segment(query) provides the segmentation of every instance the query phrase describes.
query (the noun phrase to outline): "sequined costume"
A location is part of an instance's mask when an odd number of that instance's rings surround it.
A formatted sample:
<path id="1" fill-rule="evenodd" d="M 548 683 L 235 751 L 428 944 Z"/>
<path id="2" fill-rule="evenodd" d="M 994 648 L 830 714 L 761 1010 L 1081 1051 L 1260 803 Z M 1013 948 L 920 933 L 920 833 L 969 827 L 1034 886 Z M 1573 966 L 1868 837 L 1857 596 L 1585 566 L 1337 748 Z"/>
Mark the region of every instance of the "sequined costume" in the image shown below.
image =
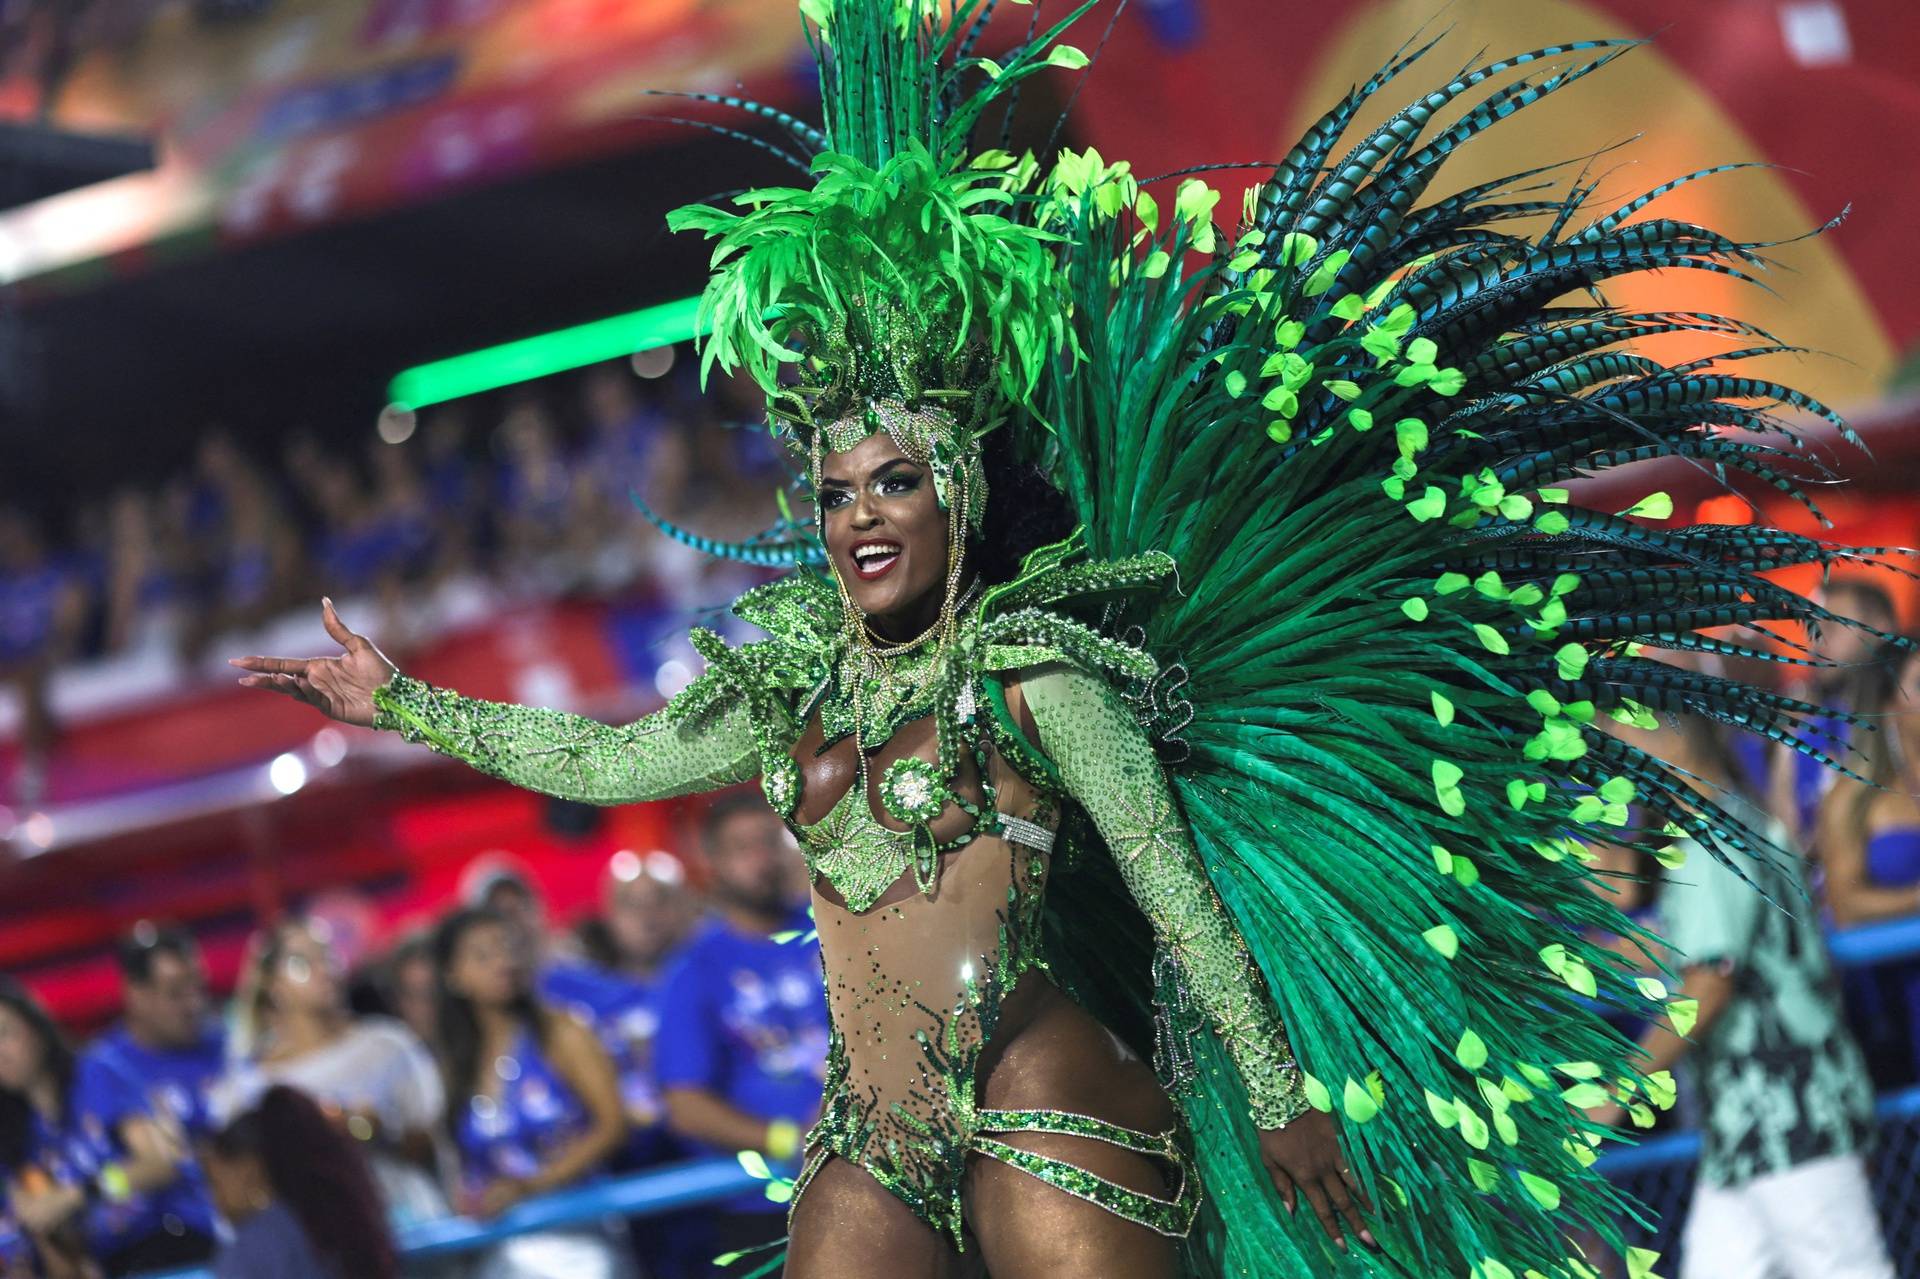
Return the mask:
<path id="1" fill-rule="evenodd" d="M 857 1164 L 962 1247 L 961 1183 L 969 1154 L 984 1153 L 1168 1235 L 1187 1234 L 1201 1191 L 1180 1131 L 1139 1132 L 1099 1116 L 1044 1109 L 990 1111 L 981 1105 L 974 1077 L 1008 994 L 1028 970 L 1046 968 L 1042 921 L 1056 823 L 1069 802 L 1088 813 L 1115 852 L 1116 864 L 1248 1082 L 1254 1123 L 1277 1127 L 1306 1108 L 1297 1071 L 1259 974 L 1199 863 L 1158 760 L 1136 717 L 1096 671 L 1123 681 L 1152 675 L 1139 655 L 1065 616 L 1022 606 L 1076 576 L 1081 586 L 1131 590 L 1160 584 L 1170 566 L 1149 556 L 1091 574 L 1045 567 L 984 605 L 923 696 L 883 721 L 895 731 L 904 717 L 934 720 L 935 759 L 903 753 L 866 796 L 851 786 L 811 825 L 796 820 L 802 797 L 795 755 L 809 708 L 821 713 L 818 749 L 854 731 L 831 711 L 846 656 L 820 638 L 838 599 L 814 578 L 798 576 L 749 593 L 735 608 L 775 638 L 729 653 L 708 633 L 695 633 L 712 662 L 709 674 L 648 719 L 619 729 L 571 715 L 470 699 L 398 674 L 378 695 L 379 723 L 505 780 L 566 798 L 603 804 L 652 800 L 755 776 L 800 843 L 811 878 L 834 891 L 813 901 L 833 1025 L 822 1119 L 810 1135 L 794 1202 L 821 1161 L 836 1153 Z M 1021 1130 L 1060 1132 L 1106 1141 L 1164 1160 L 1173 1171 L 1171 1197 L 1157 1199 L 999 1138 Z M 980 785 L 975 797 L 948 794 L 940 755 L 963 753 Z M 1007 683 L 1015 679 L 1049 749 L 1044 754 L 1007 712 Z M 918 835 L 926 817 L 953 830 L 943 839 Z"/>
<path id="2" fill-rule="evenodd" d="M 1781 659 L 1722 630 L 1787 622 L 1859 627 L 1762 576 L 1788 566 L 1873 562 L 1877 553 L 1754 525 L 1669 526 L 1665 493 L 1613 514 L 1578 507 L 1565 481 L 1663 455 L 1748 474 L 1805 501 L 1779 461 L 1800 445 L 1786 413 L 1840 422 L 1823 404 L 1737 364 L 1781 349 L 1738 319 L 1675 309 L 1628 313 L 1598 300 L 1609 279 L 1651 269 L 1745 278 L 1769 248 L 1661 215 L 1647 206 L 1697 173 L 1610 208 L 1582 183 L 1545 197 L 1536 171 L 1428 198 L 1449 157 L 1510 115 L 1601 70 L 1629 41 L 1574 42 L 1487 62 L 1426 86 L 1375 127 L 1354 122 L 1427 51 L 1408 49 L 1323 114 L 1231 217 L 1199 176 L 1154 186 L 1092 151 L 1019 156 L 1002 149 L 1022 83 L 1089 64 L 1060 38 L 1102 0 L 1070 2 L 983 55 L 990 0 L 798 0 L 820 67 L 822 123 L 725 97 L 801 177 L 668 218 L 712 240 L 702 365 L 749 373 L 811 497 L 825 460 L 881 432 L 930 475 L 948 524 L 949 569 L 937 624 L 912 641 L 882 641 L 853 602 L 804 506 L 756 541 L 729 546 L 668 530 L 714 553 L 794 570 L 735 606 L 770 637 L 735 649 L 695 631 L 707 671 L 664 710 L 629 727 L 470 700 L 398 675 L 378 696 L 379 722 L 518 784 L 603 804 L 683 793 L 756 778 L 806 849 L 834 1025 L 827 1102 L 799 1189 L 829 1154 L 859 1165 L 956 1242 L 965 1159 L 997 1159 L 1181 1240 L 1188 1275 L 1596 1279 L 1568 1238 L 1573 1223 L 1617 1245 L 1628 1202 L 1593 1166 L 1606 1133 L 1586 1113 L 1613 1098 L 1644 1126 L 1673 1097 L 1670 1079 L 1644 1074 L 1595 1008 L 1686 1024 L 1691 1006 L 1588 938 L 1636 931 L 1596 888 L 1587 837 L 1666 857 L 1681 834 L 1719 858 L 1783 853 L 1604 725 L 1684 710 L 1739 726 L 1837 767 L 1846 747 L 1795 698 L 1655 660 L 1662 649 Z M 1040 976 L 1156 1066 L 1179 1118 L 1160 1132 L 1045 1107 L 1003 1114 L 981 1104 L 977 1071 Z M 1382 1247 L 1337 1252 L 1310 1215 L 1283 1212 L 1256 1133 L 1290 1122 L 1306 1106 L 1332 1113 Z M 984 461 L 990 439 L 1042 474 L 1079 528 L 988 581 L 969 558 L 1014 525 Z M 1018 1147 L 1023 1135 L 1060 1131 L 1155 1156 L 1167 1171 L 1165 1199 L 1139 1195 Z M 845 795 L 805 794 L 803 766 L 839 748 L 861 779 Z M 1665 365 L 1636 344 L 1676 332 L 1729 348 L 1717 359 Z"/>

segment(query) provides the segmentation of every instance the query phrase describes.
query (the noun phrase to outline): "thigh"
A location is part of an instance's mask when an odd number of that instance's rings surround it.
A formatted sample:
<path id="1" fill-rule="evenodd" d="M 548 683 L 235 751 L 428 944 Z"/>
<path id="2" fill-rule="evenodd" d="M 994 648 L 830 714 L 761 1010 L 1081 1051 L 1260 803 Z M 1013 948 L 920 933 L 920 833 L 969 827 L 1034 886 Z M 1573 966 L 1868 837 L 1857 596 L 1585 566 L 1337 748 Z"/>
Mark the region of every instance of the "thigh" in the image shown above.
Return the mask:
<path id="1" fill-rule="evenodd" d="M 1769 1217 L 1785 1271 L 1794 1279 L 1893 1279 L 1894 1270 L 1884 1245 L 1863 1161 L 1857 1155 L 1820 1159 L 1763 1179 L 1759 1195 Z"/>
<path id="2" fill-rule="evenodd" d="M 964 1279 L 960 1259 L 946 1240 L 864 1170 L 837 1156 L 829 1158 L 810 1179 L 794 1208 L 783 1279 Z"/>
<path id="3" fill-rule="evenodd" d="M 992 1279 L 1049 1279 L 1063 1275 L 1097 1275 L 1105 1279 L 1177 1279 L 1179 1242 L 989 1156 L 975 1155 L 969 1165 L 966 1194 L 969 1223 Z M 1039 1132 L 996 1134 L 1007 1145 L 1065 1161 L 1121 1185 L 1163 1198 L 1171 1188 L 1156 1159 L 1085 1137 Z"/>
<path id="4" fill-rule="evenodd" d="M 1734 1188 L 1714 1186 L 1698 1182 L 1682 1236 L 1680 1279 L 1778 1279 L 1779 1272 L 1774 1262 L 1769 1225 L 1759 1204 L 1747 1187 Z"/>

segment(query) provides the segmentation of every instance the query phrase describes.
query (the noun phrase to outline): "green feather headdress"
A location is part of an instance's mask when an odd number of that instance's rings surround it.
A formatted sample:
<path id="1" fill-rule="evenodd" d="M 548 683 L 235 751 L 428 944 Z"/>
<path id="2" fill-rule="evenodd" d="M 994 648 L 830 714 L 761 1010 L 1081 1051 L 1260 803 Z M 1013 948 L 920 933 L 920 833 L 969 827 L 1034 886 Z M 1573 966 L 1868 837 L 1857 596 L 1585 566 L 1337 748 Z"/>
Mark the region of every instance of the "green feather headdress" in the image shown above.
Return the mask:
<path id="1" fill-rule="evenodd" d="M 817 149 L 810 167 L 814 186 L 758 189 L 733 197 L 734 211 L 698 204 L 669 215 L 673 230 L 698 230 L 714 240 L 713 274 L 702 298 L 702 370 L 744 368 L 766 392 L 777 428 L 817 465 L 822 451 L 843 451 L 875 431 L 886 430 L 908 454 L 931 465 L 944 504 L 955 467 L 965 469 L 971 523 L 984 512 L 980 437 L 1027 405 L 1049 360 L 1071 342 L 1055 235 L 1040 225 L 1039 165 L 997 149 L 971 154 L 971 134 L 985 111 L 1023 79 L 1049 66 L 1083 67 L 1086 55 L 1054 42 L 1093 0 L 998 63 L 970 52 L 993 7 L 985 0 L 803 0 L 801 7 L 819 63 L 826 131 L 793 130 Z"/>

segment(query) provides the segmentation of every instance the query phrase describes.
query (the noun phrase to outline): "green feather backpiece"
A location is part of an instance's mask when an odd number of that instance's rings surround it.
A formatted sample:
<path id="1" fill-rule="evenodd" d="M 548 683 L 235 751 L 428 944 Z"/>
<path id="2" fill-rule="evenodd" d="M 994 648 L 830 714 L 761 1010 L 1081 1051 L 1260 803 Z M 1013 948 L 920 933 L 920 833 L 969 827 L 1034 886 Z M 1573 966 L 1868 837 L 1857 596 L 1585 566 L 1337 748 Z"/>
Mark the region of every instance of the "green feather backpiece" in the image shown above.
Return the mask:
<path id="1" fill-rule="evenodd" d="M 1668 861 L 1681 835 L 1732 861 L 1788 855 L 1601 724 L 1685 712 L 1744 729 L 1845 771 L 1847 748 L 1801 729 L 1809 703 L 1656 660 L 1663 649 L 1812 663 L 1766 629 L 1775 622 L 1860 627 L 1759 576 L 1792 565 L 1877 564 L 1881 554 L 1758 526 L 1651 526 L 1672 511 L 1663 493 L 1614 514 L 1572 506 L 1565 482 L 1649 457 L 1683 457 L 1719 479 L 1741 470 L 1817 512 L 1795 476 L 1827 475 L 1793 424 L 1840 419 L 1810 396 L 1741 371 L 1744 360 L 1789 349 L 1741 320 L 1694 312 L 1626 312 L 1605 303 L 1606 281 L 1643 270 L 1697 270 L 1752 280 L 1770 249 L 1650 211 L 1659 195 L 1724 170 L 1687 175 L 1615 208 L 1592 209 L 1587 185 L 1544 200 L 1533 171 L 1429 201 L 1426 192 L 1450 155 L 1504 119 L 1602 69 L 1632 43 L 1605 39 L 1556 46 L 1475 66 L 1350 139 L 1357 113 L 1433 46 L 1404 51 L 1320 118 L 1253 194 L 1232 232 L 1214 224 L 1218 196 L 1194 178 L 1157 195 L 1093 152 L 1030 159 L 968 150 L 975 127 L 1026 76 L 1087 61 L 1055 42 L 1085 3 L 994 62 L 972 53 L 992 0 L 802 0 L 821 65 L 825 128 L 787 124 L 790 137 L 816 150 L 813 188 L 749 192 L 734 211 L 683 209 L 672 223 L 716 238 L 706 363 L 750 369 L 783 411 L 782 367 L 843 390 L 932 384 L 969 341 L 989 343 L 1003 414 L 1027 455 L 1046 458 L 1100 560 L 1164 551 L 1180 566 L 1177 594 L 1098 619 L 1161 660 L 1163 677 L 1127 693 L 1157 733 L 1203 859 L 1270 985 L 1318 1106 L 1335 1111 L 1383 1250 L 1334 1251 L 1310 1212 L 1287 1216 L 1259 1159 L 1242 1089 L 1219 1043 L 1199 1025 L 1090 826 L 1069 816 L 1047 914 L 1052 968 L 1074 994 L 1163 1066 L 1191 1127 L 1209 1201 L 1182 1255 L 1189 1276 L 1598 1279 L 1575 1233 L 1621 1247 L 1621 1222 L 1641 1213 L 1592 1166 L 1605 1139 L 1582 1112 L 1618 1089 L 1638 1123 L 1672 1100 L 1671 1079 L 1645 1077 L 1600 1008 L 1687 1021 L 1690 1009 L 1583 936 L 1637 930 L 1595 888 L 1587 841 L 1625 843 Z M 918 357 L 847 358 L 849 301 L 869 291 L 900 299 L 929 335 Z M 1723 356 L 1669 367 L 1636 349 L 1639 340 L 1678 331 L 1724 339 Z"/>
<path id="2" fill-rule="evenodd" d="M 1564 480 L 1665 454 L 1750 473 L 1807 502 L 1776 462 L 1812 462 L 1780 410 L 1838 423 L 1830 409 L 1787 387 L 1731 371 L 1737 361 L 1782 348 L 1738 321 L 1702 314 L 1636 314 L 1558 301 L 1633 271 L 1688 268 L 1750 278 L 1766 248 L 1679 221 L 1632 217 L 1674 184 L 1592 217 L 1578 189 L 1557 203 L 1507 198 L 1529 173 L 1423 206 L 1420 200 L 1447 156 L 1501 119 L 1605 66 L 1625 46 L 1599 40 L 1541 50 L 1479 67 L 1411 103 L 1337 157 L 1333 149 L 1360 106 L 1413 60 L 1394 63 L 1327 114 L 1252 197 L 1232 237 L 1212 226 L 1213 193 L 1188 181 L 1165 216 L 1124 170 L 1078 156 L 1055 168 L 1048 225 L 1063 236 L 1078 359 L 1058 357 L 1037 405 L 1096 558 L 1164 550 L 1180 565 L 1184 592 L 1134 616 L 1149 650 L 1179 665 L 1191 713 L 1168 760 L 1210 873 L 1267 976 L 1319 1106 L 1337 1113 L 1384 1251 L 1335 1253 L 1309 1214 L 1289 1220 L 1270 1190 L 1225 1054 L 1204 1036 L 1186 1104 L 1211 1202 L 1187 1252 L 1191 1273 L 1260 1276 L 1597 1276 L 1569 1236 L 1584 1226 L 1615 1247 L 1632 1206 L 1592 1167 L 1603 1136 L 1581 1112 L 1619 1086 L 1639 1122 L 1672 1099 L 1670 1079 L 1641 1077 L 1630 1043 L 1600 1020 L 1596 1005 L 1656 1017 L 1671 998 L 1582 934 L 1635 931 L 1594 889 L 1585 839 L 1638 846 L 1663 859 L 1678 835 L 1757 857 L 1790 855 L 1700 797 L 1660 761 L 1596 727 L 1606 717 L 1650 727 L 1656 711 L 1705 715 L 1845 767 L 1796 727 L 1808 704 L 1654 660 L 1652 650 L 1692 649 L 1805 661 L 1696 632 L 1794 619 L 1854 626 L 1756 575 L 1793 564 L 1871 561 L 1875 553 L 1754 526 L 1651 527 L 1633 517 L 1670 514 L 1664 493 L 1615 515 L 1571 507 Z M 1632 350 L 1636 337 L 1681 330 L 1726 336 L 1734 349 L 1716 360 L 1668 368 Z M 1058 937 L 1084 957 L 1125 909 L 1109 897 Z M 1534 68 L 1430 136 L 1434 115 L 1496 74 Z M 1081 963 L 1108 976 L 1102 1004 L 1122 1009 L 1145 978 Z M 1542 214 L 1551 227 L 1532 240 L 1490 228 Z"/>

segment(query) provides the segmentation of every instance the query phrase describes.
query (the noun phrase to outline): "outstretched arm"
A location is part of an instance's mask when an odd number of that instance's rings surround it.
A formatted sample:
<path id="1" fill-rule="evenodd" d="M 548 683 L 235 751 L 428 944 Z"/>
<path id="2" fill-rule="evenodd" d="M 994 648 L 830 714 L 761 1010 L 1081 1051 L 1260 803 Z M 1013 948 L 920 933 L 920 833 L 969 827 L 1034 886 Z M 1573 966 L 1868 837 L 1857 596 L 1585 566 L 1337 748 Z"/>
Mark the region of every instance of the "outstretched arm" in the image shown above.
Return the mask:
<path id="1" fill-rule="evenodd" d="M 323 624 L 344 652 L 337 657 L 297 659 L 251 656 L 232 660 L 247 672 L 240 683 L 286 693 L 344 722 L 391 730 L 513 784 L 563 798 L 598 804 L 637 802 L 721 787 L 759 775 L 753 728 L 739 699 L 695 717 L 673 704 L 629 725 L 615 726 L 570 713 L 469 698 L 401 674 L 370 641 L 345 627 L 328 601 L 323 601 Z"/>
<path id="2" fill-rule="evenodd" d="M 1087 811 L 1110 848 L 1121 875 L 1234 1060 L 1250 1097 L 1253 1122 L 1263 1131 L 1262 1150 L 1290 1210 L 1296 1186 L 1305 1193 L 1335 1241 L 1344 1247 L 1335 1216 L 1345 1216 L 1356 1237 L 1372 1242 L 1352 1206 L 1357 1185 L 1348 1175 L 1328 1116 L 1309 1107 L 1302 1077 L 1261 973 L 1207 875 L 1153 747 L 1128 708 L 1104 680 L 1065 665 L 1051 665 L 1021 677 L 1020 686 L 1047 755 L 1053 761 L 1069 794 Z"/>
<path id="3" fill-rule="evenodd" d="M 569 800 L 605 805 L 645 801 L 718 788 L 759 775 L 752 730 L 743 705 L 737 701 L 700 717 L 685 719 L 672 704 L 626 726 L 613 726 L 576 714 L 471 698 L 397 673 L 372 695 L 376 708 L 372 726 L 394 731 L 512 784 Z"/>

